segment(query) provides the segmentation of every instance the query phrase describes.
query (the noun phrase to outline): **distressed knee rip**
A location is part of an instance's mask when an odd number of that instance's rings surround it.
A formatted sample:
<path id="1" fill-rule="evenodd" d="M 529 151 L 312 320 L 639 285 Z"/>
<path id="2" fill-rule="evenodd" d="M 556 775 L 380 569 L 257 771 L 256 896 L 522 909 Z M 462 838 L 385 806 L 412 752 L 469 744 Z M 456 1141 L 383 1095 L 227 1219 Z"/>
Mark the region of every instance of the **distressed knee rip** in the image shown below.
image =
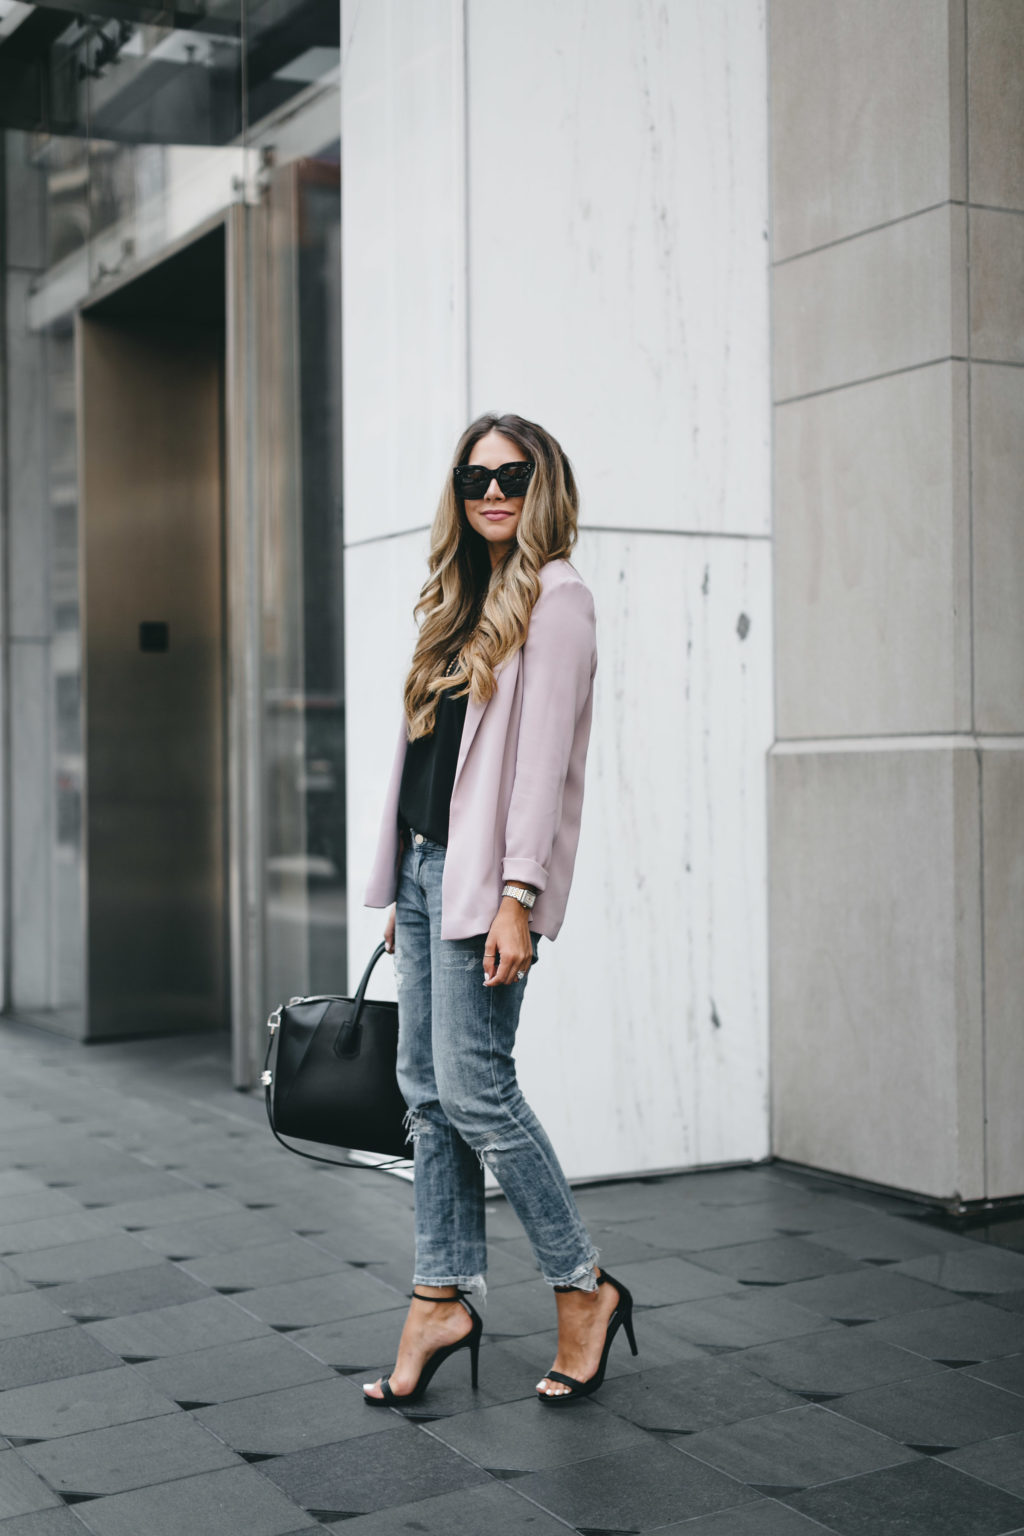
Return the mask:
<path id="1" fill-rule="evenodd" d="M 517 1144 L 503 1144 L 499 1139 L 482 1147 L 474 1148 L 478 1160 L 484 1169 L 496 1173 L 502 1153 L 516 1152 Z"/>
<path id="2" fill-rule="evenodd" d="M 403 1127 L 406 1132 L 406 1141 L 415 1146 L 423 1135 L 430 1130 L 429 1118 L 422 1109 L 415 1108 L 407 1110 L 403 1118 Z"/>

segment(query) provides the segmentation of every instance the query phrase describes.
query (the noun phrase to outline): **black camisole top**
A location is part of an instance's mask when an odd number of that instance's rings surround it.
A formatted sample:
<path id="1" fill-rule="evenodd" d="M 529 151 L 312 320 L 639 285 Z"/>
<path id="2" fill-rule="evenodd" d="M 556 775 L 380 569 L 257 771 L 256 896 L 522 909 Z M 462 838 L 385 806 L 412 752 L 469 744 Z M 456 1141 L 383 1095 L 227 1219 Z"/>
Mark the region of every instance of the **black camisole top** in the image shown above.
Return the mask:
<path id="1" fill-rule="evenodd" d="M 399 794 L 399 826 L 402 831 L 412 830 L 443 846 L 448 842 L 450 806 L 468 700 L 467 696 L 456 698 L 446 689 L 439 697 L 433 733 L 408 743 Z M 454 659 L 448 669 L 449 674 L 456 663 Z"/>

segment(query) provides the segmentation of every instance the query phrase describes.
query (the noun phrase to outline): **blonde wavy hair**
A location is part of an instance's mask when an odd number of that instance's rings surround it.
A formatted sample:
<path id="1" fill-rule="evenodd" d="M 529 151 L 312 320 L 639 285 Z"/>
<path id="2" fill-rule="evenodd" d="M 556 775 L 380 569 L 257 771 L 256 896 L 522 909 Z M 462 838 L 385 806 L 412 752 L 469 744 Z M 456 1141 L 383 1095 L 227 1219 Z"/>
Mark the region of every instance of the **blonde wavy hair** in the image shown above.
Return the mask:
<path id="1" fill-rule="evenodd" d="M 457 444 L 432 526 L 429 572 L 414 611 L 420 629 L 403 695 L 410 742 L 433 731 L 439 697 L 444 690 L 485 703 L 495 691 L 495 669 L 524 643 L 533 607 L 541 591 L 539 570 L 548 561 L 569 556 L 577 540 L 579 497 L 570 461 L 555 438 L 543 428 L 514 414 L 483 415 L 469 425 Z M 493 430 L 512 440 L 536 466 L 524 500 L 513 546 L 492 571 L 487 543 L 468 523 L 462 499 L 455 492 L 452 469 L 468 461 L 477 442 Z M 452 672 L 445 671 L 457 656 Z"/>

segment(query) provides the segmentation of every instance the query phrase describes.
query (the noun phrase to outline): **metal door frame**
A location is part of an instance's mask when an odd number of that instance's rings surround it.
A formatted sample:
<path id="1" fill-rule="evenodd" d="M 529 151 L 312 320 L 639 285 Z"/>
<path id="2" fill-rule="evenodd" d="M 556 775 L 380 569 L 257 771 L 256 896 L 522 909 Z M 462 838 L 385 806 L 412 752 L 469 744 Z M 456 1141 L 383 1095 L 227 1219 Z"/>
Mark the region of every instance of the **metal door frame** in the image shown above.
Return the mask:
<path id="1" fill-rule="evenodd" d="M 223 463 L 224 696 L 226 871 L 228 945 L 227 977 L 232 1043 L 232 1077 L 236 1088 L 249 1088 L 257 1076 L 258 1021 L 263 1002 L 264 904 L 263 858 L 260 600 L 261 542 L 251 381 L 256 351 L 256 319 L 252 288 L 252 219 L 257 211 L 240 202 L 218 213 L 128 272 L 97 287 L 75 311 L 77 389 L 82 394 L 80 331 L 84 312 L 222 225 L 225 233 L 225 325 Z M 79 523 L 78 591 L 84 656 L 88 618 L 84 554 L 84 520 Z M 82 848 L 85 1006 L 89 996 L 88 957 L 88 842 Z M 83 763 L 82 796 L 88 796 L 88 762 Z M 80 434 L 78 454 L 80 485 L 83 448 Z M 83 668 L 83 719 L 88 707 Z"/>
<path id="2" fill-rule="evenodd" d="M 262 647 L 262 520 L 258 514 L 258 447 L 252 383 L 256 375 L 258 347 L 253 224 L 260 210 L 242 203 L 233 205 L 226 214 L 226 352 L 225 399 L 226 497 L 225 534 L 227 681 L 227 740 L 229 956 L 233 1084 L 247 1090 L 257 1079 L 261 1038 L 257 1032 L 265 994 L 265 818 L 263 814 Z"/>
<path id="3" fill-rule="evenodd" d="M 294 434 L 298 427 L 296 339 L 289 309 L 295 295 L 293 238 L 298 166 L 290 162 L 265 176 L 258 201 L 233 203 L 125 274 L 100 285 L 75 311 L 75 327 L 80 332 L 83 312 L 222 225 L 225 233 L 225 336 L 223 420 L 224 764 L 226 849 L 227 967 L 233 1084 L 242 1091 L 254 1086 L 262 1063 L 267 976 L 266 852 L 267 836 L 264 706 L 264 607 L 268 542 L 273 542 L 272 521 L 299 504 L 295 477 L 299 471 Z M 79 526 L 79 594 L 84 654 L 87 619 L 84 561 L 84 523 Z M 88 846 L 82 854 L 83 896 L 88 894 Z M 88 956 L 88 899 L 83 900 L 84 948 Z M 268 306 L 282 306 L 277 329 L 268 320 Z M 83 772 L 83 795 L 88 796 L 87 765 Z"/>

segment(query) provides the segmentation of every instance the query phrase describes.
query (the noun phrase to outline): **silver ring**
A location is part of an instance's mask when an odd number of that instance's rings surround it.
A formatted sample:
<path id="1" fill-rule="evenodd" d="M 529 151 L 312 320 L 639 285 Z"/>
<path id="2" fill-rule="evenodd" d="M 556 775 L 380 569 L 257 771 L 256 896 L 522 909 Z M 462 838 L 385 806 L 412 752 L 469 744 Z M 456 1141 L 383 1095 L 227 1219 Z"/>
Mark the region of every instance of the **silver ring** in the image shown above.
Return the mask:
<path id="1" fill-rule="evenodd" d="M 525 978 L 526 972 L 521 970 L 517 972 L 517 981 L 521 981 Z"/>

